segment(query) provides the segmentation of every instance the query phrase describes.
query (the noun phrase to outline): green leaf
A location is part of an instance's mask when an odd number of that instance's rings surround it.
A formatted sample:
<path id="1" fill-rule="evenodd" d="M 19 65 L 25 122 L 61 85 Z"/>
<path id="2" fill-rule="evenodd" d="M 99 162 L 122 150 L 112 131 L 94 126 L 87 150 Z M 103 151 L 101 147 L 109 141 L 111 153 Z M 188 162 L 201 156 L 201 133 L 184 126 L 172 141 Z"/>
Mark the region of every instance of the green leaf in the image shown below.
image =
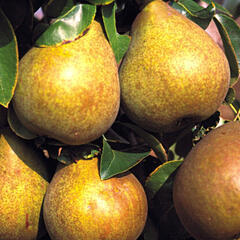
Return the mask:
<path id="1" fill-rule="evenodd" d="M 231 73 L 231 77 L 230 86 L 233 86 L 236 81 L 237 81 L 239 74 L 240 53 L 240 41 L 239 43 L 240 35 L 240 29 L 236 22 L 234 20 L 227 16 L 222 14 L 216 14 L 213 19 L 217 27 L 222 39 L 225 51 L 230 67 Z"/>
<path id="2" fill-rule="evenodd" d="M 223 6 L 227 9 L 234 15 L 238 12 L 240 4 L 240 0 L 225 0 L 223 4 Z"/>
<path id="3" fill-rule="evenodd" d="M 47 46 L 51 46 L 63 43 L 63 42 L 72 41 L 81 35 L 89 26 L 95 18 L 96 10 L 96 6 L 88 4 L 77 4 L 69 11 L 59 18 L 52 24 L 49 27 L 37 40 L 35 45 L 40 47 Z"/>
<path id="4" fill-rule="evenodd" d="M 74 8 L 74 1 L 72 0 L 51 0 L 53 1 L 49 1 L 49 2 L 44 8 L 45 11 L 43 12 L 45 13 L 47 17 L 52 18 L 56 18 L 63 15 L 69 11 L 70 11 L 73 6 Z"/>
<path id="5" fill-rule="evenodd" d="M 230 16 L 232 16 L 231 12 L 220 4 L 214 1 L 210 0 L 201 0 L 204 2 L 208 4 L 212 4 L 212 2 L 215 6 L 217 11 L 221 12 Z"/>
<path id="6" fill-rule="evenodd" d="M 225 98 L 224 102 L 228 104 L 232 104 L 234 102 L 235 98 L 235 92 L 233 88 L 229 88 L 228 92 Z"/>
<path id="7" fill-rule="evenodd" d="M 67 146 L 47 145 L 47 144 L 43 146 L 38 146 L 41 147 L 45 153 L 49 157 L 58 161 L 66 165 L 68 165 L 76 162 L 81 159 L 87 160 L 91 159 L 99 154 L 99 147 L 95 145 L 91 144 L 73 146 L 65 145 Z"/>
<path id="8" fill-rule="evenodd" d="M 118 34 L 116 27 L 116 21 L 115 17 L 116 3 L 115 3 L 110 4 L 105 6 L 102 6 L 102 14 L 104 25 L 108 39 L 112 48 L 114 52 L 117 63 L 119 63 L 126 52 L 128 48 L 130 41 L 130 37 L 126 35 L 122 35 Z"/>
<path id="9" fill-rule="evenodd" d="M 102 180 L 104 180 L 112 177 L 118 174 L 123 173 L 135 166 L 146 157 L 148 156 L 150 152 L 136 153 L 130 153 L 113 150 L 111 147 L 103 137 L 103 148 L 101 157 L 100 168 L 100 176 Z"/>
<path id="10" fill-rule="evenodd" d="M 135 125 L 128 123 L 118 122 L 118 123 L 123 125 L 129 128 L 135 132 L 138 135 L 143 138 L 146 143 L 147 143 L 149 147 L 151 147 L 154 152 L 158 158 L 161 162 L 166 162 L 167 160 L 167 158 L 165 150 L 162 145 L 159 141 L 159 140 L 149 133 Z"/>
<path id="11" fill-rule="evenodd" d="M 206 29 L 207 28 L 215 13 L 216 9 L 214 4 L 213 3 L 209 4 L 207 8 L 204 8 L 199 5 L 195 2 L 191 0 L 180 0 L 176 2 L 173 2 L 172 7 L 179 11 L 180 13 L 188 18 L 197 24 L 204 29 Z"/>
<path id="12" fill-rule="evenodd" d="M 158 229 L 155 225 L 153 220 L 148 216 L 143 233 L 144 237 L 144 240 L 157 240 L 161 239 L 159 237 Z"/>
<path id="13" fill-rule="evenodd" d="M 226 31 L 231 41 L 232 46 L 236 54 L 237 59 L 238 63 L 238 66 L 240 66 L 240 28 L 238 24 L 230 17 L 223 14 L 218 14 L 214 17 L 216 17 L 221 24 L 222 24 Z"/>
<path id="14" fill-rule="evenodd" d="M 177 160 L 184 160 L 184 159 L 188 154 L 192 148 L 193 146 L 193 137 L 198 125 L 194 124 L 195 125 L 191 125 L 183 130 L 177 134 L 175 141 L 168 147 L 168 161 Z"/>
<path id="15" fill-rule="evenodd" d="M 20 0 L 22 1 L 16 0 L 13 0 L 9 1 L 3 1 L 1 7 L 4 13 L 10 22 L 12 26 L 15 30 L 21 25 L 22 25 L 24 21 L 27 16 L 29 11 L 32 13 L 32 11 L 29 0 Z"/>
<path id="16" fill-rule="evenodd" d="M 50 0 L 31 0 L 33 7 L 34 13 L 36 11 L 47 2 Z"/>
<path id="17" fill-rule="evenodd" d="M 19 59 L 18 58 L 18 49 L 16 37 L 13 29 L 9 21 L 0 8 L 0 20 L 1 18 L 0 25 L 0 60 L 1 58 L 0 65 L 0 104 L 4 106 L 4 107 L 8 107 L 9 102 L 11 101 L 15 88 L 17 82 L 18 68 Z"/>
<path id="18" fill-rule="evenodd" d="M 92 4 L 97 5 L 107 5 L 115 1 L 113 0 L 86 0 Z"/>
<path id="19" fill-rule="evenodd" d="M 27 140 L 31 140 L 37 137 L 39 137 L 38 136 L 31 132 L 23 126 L 19 119 L 18 118 L 12 106 L 12 104 L 10 104 L 8 110 L 8 122 L 11 129 L 16 135 L 22 138 Z"/>
<path id="20" fill-rule="evenodd" d="M 33 41 L 35 41 L 39 38 L 42 33 L 46 31 L 49 26 L 49 24 L 42 22 L 41 22 L 37 24 L 34 29 L 32 35 Z"/>
<path id="21" fill-rule="evenodd" d="M 145 183 L 145 187 L 147 194 L 150 199 L 152 199 L 154 196 L 160 189 L 168 179 L 182 163 L 184 161 L 182 160 L 173 160 L 160 165 L 160 166 L 153 171 L 147 179 Z"/>
<path id="22" fill-rule="evenodd" d="M 171 160 L 184 160 L 184 157 L 178 154 L 176 148 L 177 150 L 177 146 L 178 142 L 176 142 L 170 146 L 168 150 L 168 159 Z"/>
<path id="23" fill-rule="evenodd" d="M 65 164 L 70 164 L 74 162 L 76 163 L 78 160 L 83 159 L 87 160 L 91 159 L 99 154 L 99 150 L 96 146 L 89 144 L 90 145 L 71 146 L 69 146 L 61 148 L 61 151 L 58 151 L 58 155 L 56 159 L 61 162 Z M 53 147 L 52 145 L 51 147 Z"/>
<path id="24" fill-rule="evenodd" d="M 107 140 L 109 142 L 116 143 L 129 144 L 129 141 L 124 138 L 121 136 L 111 128 L 104 134 L 104 136 Z"/>

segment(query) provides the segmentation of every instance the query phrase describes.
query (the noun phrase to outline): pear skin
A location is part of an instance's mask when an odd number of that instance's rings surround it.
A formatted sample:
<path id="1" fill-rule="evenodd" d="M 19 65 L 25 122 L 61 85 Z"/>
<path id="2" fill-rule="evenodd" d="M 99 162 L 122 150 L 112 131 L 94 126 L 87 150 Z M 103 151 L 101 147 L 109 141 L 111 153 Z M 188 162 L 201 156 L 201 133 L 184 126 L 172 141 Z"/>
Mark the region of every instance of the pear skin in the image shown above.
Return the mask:
<path id="1" fill-rule="evenodd" d="M 182 15 L 166 3 L 160 0 L 156 0 L 149 3 L 137 16 L 132 25 L 130 45 L 121 65 L 120 70 L 121 103 L 125 112 L 132 121 L 149 131 L 158 132 L 162 131 L 167 132 L 171 132 L 176 131 L 192 123 L 199 122 L 208 118 L 216 111 L 223 101 L 229 88 L 230 74 L 230 70 L 228 62 L 223 52 L 220 48 L 202 28 Z"/>
<path id="2" fill-rule="evenodd" d="M 41 210 L 44 196 L 51 177 L 51 173 L 48 168 L 46 163 L 46 159 L 33 150 L 32 146 L 15 135 L 9 128 L 1 129 L 0 144 L 0 160 L 1 164 L 0 169 L 0 240 L 30 240 L 37 239 L 37 237 L 44 233 L 44 225 Z"/>
<path id="3" fill-rule="evenodd" d="M 240 122 L 230 122 L 213 130 L 195 145 L 183 162 L 176 174 L 173 187 L 173 201 L 178 216 L 183 225 L 190 234 L 197 240 L 227 240 L 236 239 L 240 232 L 240 180 L 239 176 L 240 168 Z"/>
<path id="4" fill-rule="evenodd" d="M 116 117 L 119 109 L 120 97 L 120 90 L 117 64 L 112 50 L 103 33 L 101 26 L 98 22 L 94 21 L 82 36 L 71 42 L 52 47 L 40 48 L 34 47 L 28 51 L 20 61 L 18 82 L 16 88 L 13 98 L 13 107 L 20 121 L 27 129 L 40 136 L 44 136 L 55 139 L 67 144 L 74 145 L 78 145 L 88 143 L 98 138 L 109 129 Z"/>
<path id="5" fill-rule="evenodd" d="M 105 180 L 101 180 L 98 171 L 98 159 L 94 158 L 90 160 L 80 160 L 76 163 L 62 167 L 56 172 L 48 188 L 44 202 L 43 209 L 43 215 L 47 230 L 52 240 L 94 240 L 98 239 L 105 240 L 136 240 L 143 230 L 146 221 L 147 213 L 147 199 L 143 187 L 134 175 L 130 173 L 125 174 Z"/>

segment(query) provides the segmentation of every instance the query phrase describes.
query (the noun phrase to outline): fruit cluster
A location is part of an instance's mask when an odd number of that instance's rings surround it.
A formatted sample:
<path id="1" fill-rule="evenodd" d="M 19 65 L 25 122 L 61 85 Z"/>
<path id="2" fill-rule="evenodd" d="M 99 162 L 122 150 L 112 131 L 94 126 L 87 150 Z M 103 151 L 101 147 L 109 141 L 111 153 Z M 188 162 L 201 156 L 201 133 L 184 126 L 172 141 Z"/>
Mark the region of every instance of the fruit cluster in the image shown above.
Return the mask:
<path id="1" fill-rule="evenodd" d="M 169 237 L 148 235 L 148 231 L 152 231 L 151 221 L 158 219 L 155 208 L 151 204 L 155 201 L 162 201 L 159 195 L 153 200 L 151 195 L 156 187 L 156 183 L 149 192 L 148 188 L 159 170 L 166 174 L 160 185 L 166 182 L 172 173 L 171 200 L 180 226 L 187 231 L 187 236 L 202 240 L 228 240 L 237 238 L 240 233 L 240 183 L 239 179 L 240 167 L 240 122 L 231 121 L 200 136 L 200 141 L 188 150 L 184 159 L 170 161 L 170 149 L 166 146 L 176 146 L 165 143 L 162 151 L 152 143 L 155 137 L 178 135 L 189 129 L 192 137 L 194 131 L 217 112 L 229 94 L 229 90 L 233 85 L 233 68 L 228 54 L 198 25 L 181 14 L 168 3 L 161 0 L 146 1 L 131 25 L 130 44 L 120 64 L 116 61 L 116 55 L 99 20 L 94 19 L 79 37 L 46 47 L 35 46 L 30 48 L 19 61 L 17 82 L 8 113 L 8 121 L 2 124 L 0 143 L 0 240 L 30 240 L 34 239 L 69 240 L 134 240 L 142 238 L 146 240 L 173 239 Z M 154 152 L 147 154 L 151 159 L 166 160 L 164 164 L 157 163 L 156 169 L 152 165 L 145 186 L 141 180 L 141 174 L 134 174 L 133 167 L 138 163 L 126 164 L 129 160 L 118 152 L 124 161 L 116 164 L 118 169 L 124 166 L 105 181 L 100 175 L 102 148 L 87 158 L 83 153 L 85 146 L 95 147 L 94 143 L 104 136 L 122 116 L 136 128 L 143 140 L 147 140 Z M 73 162 L 57 161 L 63 150 L 69 147 L 73 149 Z M 34 137 L 21 137 L 20 131 L 16 127 L 16 120 L 23 130 Z M 106 161 L 111 162 L 116 156 L 113 150 Z"/>

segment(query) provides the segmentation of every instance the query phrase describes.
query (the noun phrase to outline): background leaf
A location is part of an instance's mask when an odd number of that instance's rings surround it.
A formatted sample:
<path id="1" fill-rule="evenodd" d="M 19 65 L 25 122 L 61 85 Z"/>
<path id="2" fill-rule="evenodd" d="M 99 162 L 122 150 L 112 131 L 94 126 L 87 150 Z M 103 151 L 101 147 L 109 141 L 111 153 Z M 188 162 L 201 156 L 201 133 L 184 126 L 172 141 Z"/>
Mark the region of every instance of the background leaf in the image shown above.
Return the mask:
<path id="1" fill-rule="evenodd" d="M 18 50 L 16 37 L 13 29 L 10 23 L 5 15 L 0 8 L 0 20 L 1 18 L 0 25 L 0 59 L 1 57 L 0 66 L 0 104 L 4 106 L 4 107 L 8 107 L 8 105 L 13 95 L 17 80 L 18 68 Z"/>
<path id="2" fill-rule="evenodd" d="M 217 27 L 222 39 L 225 51 L 225 53 L 229 62 L 231 73 L 231 79 L 230 86 L 231 86 L 237 81 L 239 74 L 239 64 L 240 44 L 239 40 L 240 34 L 240 30 L 234 20 L 227 16 L 222 14 L 216 14 L 213 19 Z"/>
<path id="3" fill-rule="evenodd" d="M 230 16 L 232 16 L 231 12 L 220 4 L 214 1 L 210 0 L 201 0 L 204 2 L 208 4 L 214 3 L 215 6 L 217 11 L 221 12 Z"/>
<path id="4" fill-rule="evenodd" d="M 103 137 L 103 148 L 101 157 L 100 168 L 100 178 L 104 180 L 112 177 L 118 174 L 123 173 L 127 171 L 133 167 L 146 157 L 149 155 L 150 151 L 149 152 L 137 153 L 132 153 L 122 152 L 111 149 L 111 147 Z"/>
<path id="5" fill-rule="evenodd" d="M 217 18 L 220 23 L 222 24 L 226 31 L 231 41 L 232 46 L 236 54 L 237 59 L 238 63 L 238 66 L 240 66 L 240 28 L 238 24 L 230 17 L 223 14 L 218 14 L 214 17 Z"/>
<path id="6" fill-rule="evenodd" d="M 130 42 L 130 37 L 126 35 L 120 35 L 117 31 L 116 26 L 115 13 L 116 7 L 116 3 L 112 3 L 112 4 L 106 6 L 102 6 L 102 14 L 105 30 L 111 46 L 114 52 L 117 63 L 119 63 L 127 50 Z"/>
<path id="7" fill-rule="evenodd" d="M 71 41 L 82 34 L 88 27 L 92 22 L 94 19 L 96 12 L 96 6 L 88 4 L 77 4 L 69 11 L 62 16 L 57 19 L 54 23 L 50 25 L 48 29 L 40 36 L 36 42 L 37 47 L 38 46 L 50 46 L 59 44 L 65 41 Z"/>
<path id="8" fill-rule="evenodd" d="M 26 18 L 28 19 L 31 18 L 30 22 L 31 20 L 32 22 L 32 16 L 29 16 L 29 12 L 31 12 L 32 14 L 30 15 L 33 15 L 33 11 L 31 8 L 32 8 L 31 3 L 29 0 L 20 0 L 22 1 L 16 0 L 12 0 L 10 1 L 4 1 L 1 7 L 4 13 L 8 19 L 11 23 L 11 24 L 14 29 L 15 30 L 24 23 Z"/>
<path id="9" fill-rule="evenodd" d="M 235 98 L 235 92 L 233 88 L 230 88 L 229 87 L 228 92 L 225 98 L 224 102 L 228 104 L 232 104 L 234 102 Z"/>
<path id="10" fill-rule="evenodd" d="M 207 8 L 204 8 L 195 2 L 191 0 L 180 0 L 176 2 L 174 2 L 172 3 L 172 7 L 179 11 L 180 13 L 188 18 L 197 24 L 204 29 L 206 29 L 213 17 L 215 13 L 216 9 L 214 4 L 209 4 Z"/>
<path id="11" fill-rule="evenodd" d="M 38 10 L 38 9 L 49 1 L 50 0 L 30 0 L 32 3 L 34 12 Z"/>
<path id="12" fill-rule="evenodd" d="M 74 1 L 72 0 L 51 0 L 53 1 L 49 1 L 49 2 L 44 8 L 44 12 L 47 17 L 52 18 L 56 18 L 63 15 L 69 11 L 71 10 L 71 9 L 74 5 Z"/>
<path id="13" fill-rule="evenodd" d="M 78 160 L 83 159 L 87 160 L 97 156 L 99 153 L 99 148 L 96 146 L 92 144 L 85 145 L 73 146 L 68 146 L 58 147 L 60 146 L 47 145 L 46 149 L 48 152 L 50 157 L 66 165 L 68 165 L 72 163 L 76 163 Z"/>
<path id="14" fill-rule="evenodd" d="M 157 138 L 156 138 L 151 134 L 142 129 L 135 125 L 128 123 L 118 122 L 121 124 L 129 128 L 141 137 L 143 138 L 146 143 L 147 143 L 149 147 L 151 147 L 158 158 L 161 162 L 165 162 L 167 160 L 167 156 L 164 148 Z"/>
<path id="15" fill-rule="evenodd" d="M 223 1 L 223 7 L 224 7 L 230 11 L 231 13 L 235 15 L 238 11 L 240 4 L 240 0 L 227 0 Z"/>
<path id="16" fill-rule="evenodd" d="M 154 224 L 154 223 L 150 217 L 148 215 L 147 221 L 145 225 L 144 231 L 143 232 L 144 236 L 144 240 L 159 240 L 159 235 L 158 230 Z"/>
<path id="17" fill-rule="evenodd" d="M 111 3 L 115 0 L 86 0 L 92 4 L 97 5 L 106 5 Z"/>
<path id="18" fill-rule="evenodd" d="M 173 160 L 160 165 L 160 166 L 153 171 L 147 179 L 145 183 L 145 187 L 147 194 L 150 199 L 152 199 L 154 196 L 164 184 L 167 180 L 180 165 L 182 164 L 183 160 Z"/>

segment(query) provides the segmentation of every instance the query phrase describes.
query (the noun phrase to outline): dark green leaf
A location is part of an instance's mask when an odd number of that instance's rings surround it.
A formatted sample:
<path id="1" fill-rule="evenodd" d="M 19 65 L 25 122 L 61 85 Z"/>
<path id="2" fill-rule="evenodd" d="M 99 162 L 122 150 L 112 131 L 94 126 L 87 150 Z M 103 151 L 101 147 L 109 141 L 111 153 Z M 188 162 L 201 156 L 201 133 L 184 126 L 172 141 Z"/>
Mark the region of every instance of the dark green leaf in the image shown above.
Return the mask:
<path id="1" fill-rule="evenodd" d="M 42 22 L 41 22 L 37 24 L 34 29 L 33 34 L 33 40 L 36 41 L 44 31 L 46 31 L 49 26 L 49 24 Z"/>
<path id="2" fill-rule="evenodd" d="M 97 5 L 106 5 L 111 3 L 115 0 L 86 0 L 92 4 Z"/>
<path id="3" fill-rule="evenodd" d="M 181 8 L 185 13 L 188 12 L 191 14 L 192 13 L 201 11 L 204 8 L 198 4 L 194 1 L 190 0 L 180 0 L 178 1 L 173 1 L 173 3 L 176 2 L 179 4 L 177 5 L 182 7 Z M 177 6 L 176 4 L 175 6 Z M 173 5 L 174 7 L 174 4 Z"/>
<path id="4" fill-rule="evenodd" d="M 60 44 L 65 41 L 71 41 L 75 39 L 82 34 L 87 29 L 94 19 L 96 12 L 96 6 L 88 4 L 76 4 L 72 9 L 62 16 L 60 17 L 51 25 L 49 27 L 38 39 L 36 42 L 37 47 L 38 46 L 50 46 Z"/>
<path id="5" fill-rule="evenodd" d="M 99 147 L 95 145 L 91 144 L 86 144 L 88 145 L 70 146 L 66 146 L 60 147 L 62 146 L 46 145 L 45 147 L 41 147 L 45 150 L 43 151 L 47 151 L 47 154 L 50 158 L 55 159 L 62 163 L 66 165 L 73 163 L 76 163 L 78 160 L 83 159 L 87 160 L 97 156 L 99 153 Z"/>
<path id="6" fill-rule="evenodd" d="M 159 240 L 159 235 L 157 227 L 154 224 L 154 220 L 153 222 L 151 218 L 149 217 L 151 216 L 148 216 L 146 224 L 143 232 L 144 238 L 144 240 Z"/>
<path id="7" fill-rule="evenodd" d="M 176 138 L 174 142 L 168 148 L 168 161 L 177 160 L 184 160 L 184 159 L 192 148 L 193 146 L 193 140 L 192 142 L 193 136 L 193 132 L 197 130 L 196 129 L 198 125 L 190 125 L 190 126 L 184 129 L 180 132 L 178 133 Z"/>
<path id="8" fill-rule="evenodd" d="M 222 14 L 216 14 L 213 19 L 218 29 L 222 39 L 226 55 L 230 66 L 231 72 L 231 79 L 230 86 L 231 86 L 237 81 L 239 73 L 240 50 L 240 40 L 239 42 L 240 36 L 240 30 L 234 20 L 227 16 Z"/>
<path id="9" fill-rule="evenodd" d="M 38 136 L 36 135 L 25 128 L 19 120 L 12 106 L 12 104 L 10 104 L 8 110 L 8 122 L 10 127 L 15 134 L 20 137 L 24 139 L 30 140 L 35 138 Z"/>
<path id="10" fill-rule="evenodd" d="M 45 10 L 44 13 L 45 13 L 47 17 L 52 18 L 58 18 L 58 17 L 63 15 L 69 11 L 71 10 L 71 9 L 74 5 L 74 1 L 72 0 L 52 0 L 54 1 L 49 1 L 49 2 L 44 9 Z"/>
<path id="11" fill-rule="evenodd" d="M 143 138 L 146 143 L 147 143 L 149 147 L 151 147 L 154 152 L 161 162 L 166 162 L 167 158 L 165 150 L 162 145 L 158 140 L 158 139 L 154 137 L 154 136 L 142 129 L 135 125 L 128 123 L 118 122 L 121 124 L 129 128 L 135 132 L 138 135 Z"/>
<path id="12" fill-rule="evenodd" d="M 237 13 L 240 5 L 240 1 L 238 0 L 225 0 L 223 4 L 223 6 L 227 9 L 234 15 L 236 14 L 236 11 Z"/>
<path id="13" fill-rule="evenodd" d="M 13 29 L 10 23 L 5 15 L 0 8 L 0 20 L 1 18 L 0 25 L 0 60 L 1 58 L 0 65 L 0 104 L 4 106 L 4 107 L 8 107 L 8 105 L 13 95 L 17 80 L 18 68 L 18 50 L 16 37 Z"/>
<path id="14" fill-rule="evenodd" d="M 118 34 L 116 27 L 116 22 L 115 15 L 116 5 L 117 4 L 113 3 L 105 6 L 102 6 L 102 15 L 105 29 L 111 46 L 114 52 L 117 63 L 119 63 L 127 50 L 130 42 L 130 37 L 126 35 L 122 35 Z"/>
<path id="15" fill-rule="evenodd" d="M 29 8 L 30 7 L 29 4 L 28 0 L 21 0 L 23 1 L 16 0 L 12 0 L 10 1 L 4 1 L 1 7 L 4 13 L 10 22 L 14 29 L 16 29 L 23 23 L 25 18 L 28 14 Z"/>
<path id="16" fill-rule="evenodd" d="M 240 109 L 240 102 L 236 99 L 235 99 L 232 104 L 234 108 L 236 110 L 236 114 Z"/>
<path id="17" fill-rule="evenodd" d="M 222 24 L 226 31 L 231 41 L 231 43 L 233 47 L 236 54 L 237 59 L 238 63 L 238 66 L 240 66 L 240 28 L 238 24 L 230 17 L 222 14 L 219 14 L 215 16 L 221 24 Z"/>
<path id="18" fill-rule="evenodd" d="M 153 171 L 147 179 L 145 183 L 146 192 L 147 192 L 149 198 L 152 199 L 154 196 L 164 184 L 167 180 L 181 164 L 182 164 L 183 160 L 173 160 L 160 165 L 158 168 Z"/>
<path id="19" fill-rule="evenodd" d="M 34 13 L 36 11 L 46 3 L 51 0 L 31 0 L 33 7 Z"/>
<path id="20" fill-rule="evenodd" d="M 128 141 L 117 133 L 111 128 L 104 134 L 104 135 L 108 142 L 116 143 L 129 144 L 129 141 Z"/>
<path id="21" fill-rule="evenodd" d="M 191 0 L 180 0 L 176 2 L 173 2 L 172 7 L 179 11 L 182 15 L 184 15 L 191 20 L 197 24 L 204 29 L 206 29 L 213 17 L 215 13 L 215 5 L 211 3 L 212 4 L 209 4 L 207 8 L 204 8 L 199 5 L 195 2 Z"/>
<path id="22" fill-rule="evenodd" d="M 69 164 L 73 162 L 75 162 L 75 164 L 78 160 L 83 159 L 87 160 L 92 158 L 98 155 L 99 151 L 99 150 L 96 146 L 92 145 L 82 145 L 80 146 L 73 146 L 63 147 L 61 151 L 62 152 L 58 152 L 57 160 L 65 164 Z"/>
<path id="23" fill-rule="evenodd" d="M 146 157 L 148 156 L 150 152 L 136 153 L 130 153 L 117 151 L 112 149 L 111 147 L 103 137 L 103 148 L 101 157 L 100 170 L 100 178 L 104 180 L 112 177 L 118 174 L 123 173 L 127 171 L 136 165 Z"/>
<path id="24" fill-rule="evenodd" d="M 213 3 L 216 7 L 216 11 L 217 9 L 218 11 L 228 15 L 231 16 L 232 16 L 231 12 L 220 4 L 214 1 L 210 0 L 201 0 L 204 2 L 208 4 L 209 4 Z"/>
<path id="25" fill-rule="evenodd" d="M 235 98 L 235 92 L 233 88 L 229 88 L 228 92 L 225 98 L 224 102 L 228 104 L 232 104 L 234 102 Z"/>
<path id="26" fill-rule="evenodd" d="M 176 142 L 170 146 L 168 150 L 168 159 L 171 160 L 183 160 L 184 158 L 184 157 L 178 154 L 176 150 L 177 146 L 178 143 Z"/>

